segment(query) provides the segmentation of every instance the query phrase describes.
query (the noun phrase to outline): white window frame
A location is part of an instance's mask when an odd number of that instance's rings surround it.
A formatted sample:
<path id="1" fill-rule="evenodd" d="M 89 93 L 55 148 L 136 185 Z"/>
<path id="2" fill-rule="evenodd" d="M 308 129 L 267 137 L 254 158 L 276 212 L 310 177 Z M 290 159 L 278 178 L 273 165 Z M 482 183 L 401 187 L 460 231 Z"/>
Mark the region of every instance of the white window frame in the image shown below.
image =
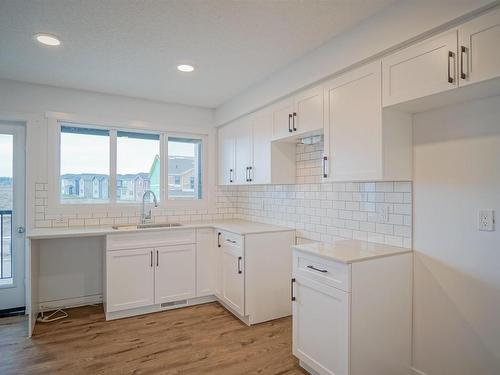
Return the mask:
<path id="1" fill-rule="evenodd" d="M 197 135 L 185 133 L 180 133 L 168 132 L 164 134 L 164 145 L 163 149 L 165 153 L 165 163 L 162 169 L 165 173 L 162 190 L 162 200 L 166 202 L 167 208 L 185 208 L 189 209 L 204 208 L 208 207 L 209 201 L 208 172 L 208 135 Z M 202 170 L 202 199 L 168 199 L 168 137 L 195 139 L 201 140 L 202 148 L 201 160 Z"/>
<path id="2" fill-rule="evenodd" d="M 110 122 L 105 123 L 85 120 L 80 118 L 61 116 L 47 116 L 48 136 L 47 142 L 48 206 L 46 214 L 53 216 L 64 215 L 111 213 L 121 213 L 127 215 L 135 215 L 140 209 L 142 204 L 138 202 L 121 202 L 116 200 L 117 146 L 117 132 L 121 130 L 140 133 L 158 134 L 160 138 L 160 196 L 159 209 L 210 209 L 212 189 L 208 185 L 209 181 L 208 176 L 209 172 L 208 153 L 209 143 L 207 134 L 180 133 L 163 130 L 157 130 L 150 127 L 137 126 L 120 123 L 114 125 Z M 110 130 L 110 139 L 109 198 L 108 202 L 92 203 L 62 203 L 60 197 L 60 145 L 61 123 L 71 124 L 81 127 Z M 168 183 L 168 137 L 178 137 L 202 140 L 202 199 L 171 200 L 167 199 Z"/>

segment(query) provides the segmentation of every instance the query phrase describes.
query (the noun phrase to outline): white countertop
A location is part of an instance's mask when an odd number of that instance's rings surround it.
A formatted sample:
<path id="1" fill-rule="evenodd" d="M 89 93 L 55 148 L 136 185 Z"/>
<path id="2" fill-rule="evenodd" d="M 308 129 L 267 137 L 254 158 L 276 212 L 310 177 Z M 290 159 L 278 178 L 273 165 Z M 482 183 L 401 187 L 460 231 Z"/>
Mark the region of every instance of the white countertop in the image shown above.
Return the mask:
<path id="1" fill-rule="evenodd" d="M 292 246 L 293 248 L 299 250 L 310 253 L 328 259 L 343 263 L 352 263 L 377 258 L 401 254 L 408 253 L 413 250 L 409 249 L 381 244 L 373 243 L 357 240 L 338 240 L 331 244 L 323 243 L 311 243 Z"/>
<path id="2" fill-rule="evenodd" d="M 63 238 L 103 236 L 109 234 L 113 234 L 152 231 L 164 231 L 184 229 L 209 228 L 214 228 L 242 235 L 286 231 L 293 231 L 294 229 L 286 227 L 277 226 L 268 224 L 237 219 L 223 220 L 185 223 L 177 227 L 163 227 L 140 229 L 117 230 L 112 228 L 112 226 L 98 226 L 76 227 L 54 228 L 36 228 L 28 231 L 26 237 L 30 239 L 42 239 Z"/>

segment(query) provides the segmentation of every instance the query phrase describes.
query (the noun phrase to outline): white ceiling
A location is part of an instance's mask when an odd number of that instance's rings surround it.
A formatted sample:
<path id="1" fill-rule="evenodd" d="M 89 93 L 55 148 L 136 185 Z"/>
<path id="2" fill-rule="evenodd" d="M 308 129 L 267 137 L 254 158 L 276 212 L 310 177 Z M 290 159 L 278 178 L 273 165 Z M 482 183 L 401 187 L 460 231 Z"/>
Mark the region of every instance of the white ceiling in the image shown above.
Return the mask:
<path id="1" fill-rule="evenodd" d="M 144 1 L 124 0 L 0 0 L 0 78 L 4 78 L 184 104 L 215 107 L 325 42 L 335 35 L 351 27 L 390 4 L 394 0 L 237 0 L 148 0 Z M 33 41 L 33 34 L 38 32 L 53 33 L 61 38 L 63 45 L 55 48 L 44 47 Z M 182 74 L 175 69 L 178 63 L 191 63 L 197 68 L 193 74 Z"/>

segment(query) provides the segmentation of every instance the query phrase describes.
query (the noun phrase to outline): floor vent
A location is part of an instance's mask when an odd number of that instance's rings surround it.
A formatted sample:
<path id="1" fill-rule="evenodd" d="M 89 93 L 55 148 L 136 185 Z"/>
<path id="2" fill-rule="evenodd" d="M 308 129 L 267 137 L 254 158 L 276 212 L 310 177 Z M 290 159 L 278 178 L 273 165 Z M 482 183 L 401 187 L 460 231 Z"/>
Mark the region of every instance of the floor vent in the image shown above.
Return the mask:
<path id="1" fill-rule="evenodd" d="M 161 306 L 162 308 L 175 306 L 180 305 L 184 305 L 188 303 L 188 301 L 186 300 L 179 300 L 181 301 L 176 301 L 172 302 L 162 303 Z"/>

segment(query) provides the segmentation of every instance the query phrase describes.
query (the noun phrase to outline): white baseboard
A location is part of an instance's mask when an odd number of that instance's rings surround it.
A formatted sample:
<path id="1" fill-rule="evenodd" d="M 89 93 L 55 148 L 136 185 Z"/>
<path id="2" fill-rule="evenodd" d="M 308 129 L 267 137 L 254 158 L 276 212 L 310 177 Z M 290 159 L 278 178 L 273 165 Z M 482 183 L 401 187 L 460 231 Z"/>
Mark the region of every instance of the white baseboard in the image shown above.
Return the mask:
<path id="1" fill-rule="evenodd" d="M 57 309 L 60 309 L 76 307 L 95 304 L 100 304 L 103 302 L 103 298 L 101 294 L 96 295 L 86 296 L 58 300 L 48 301 L 39 301 L 39 312 L 49 311 Z"/>
<path id="2" fill-rule="evenodd" d="M 410 375 L 428 375 L 422 371 L 419 370 L 413 367 L 410 370 Z"/>

